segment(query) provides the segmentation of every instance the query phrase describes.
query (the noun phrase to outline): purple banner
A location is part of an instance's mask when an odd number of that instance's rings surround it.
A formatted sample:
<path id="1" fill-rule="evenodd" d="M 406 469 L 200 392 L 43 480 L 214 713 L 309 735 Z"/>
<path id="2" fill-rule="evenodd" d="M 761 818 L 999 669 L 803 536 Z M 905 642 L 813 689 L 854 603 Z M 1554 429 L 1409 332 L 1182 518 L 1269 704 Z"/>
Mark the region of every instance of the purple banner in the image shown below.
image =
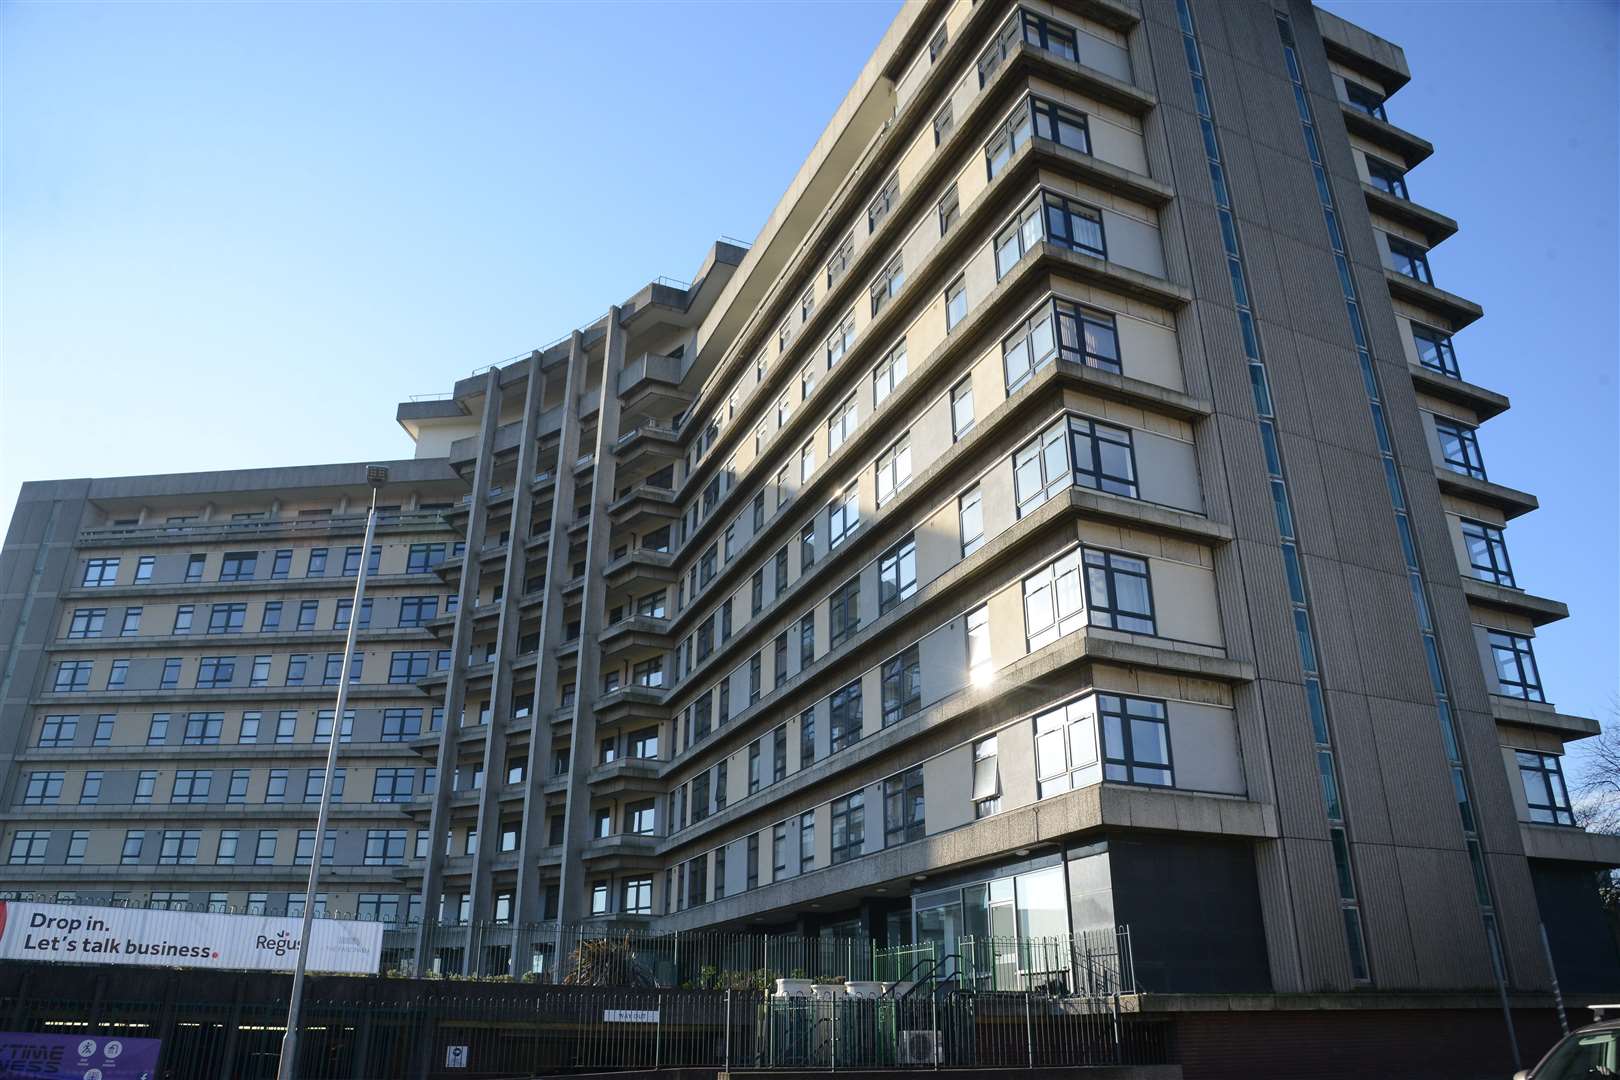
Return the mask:
<path id="1" fill-rule="evenodd" d="M 76 1080 L 151 1080 L 155 1077 L 161 1041 L 156 1039 L 112 1037 L 80 1034 L 35 1034 L 0 1032 L 0 1080 L 36 1080 L 55 1077 Z"/>

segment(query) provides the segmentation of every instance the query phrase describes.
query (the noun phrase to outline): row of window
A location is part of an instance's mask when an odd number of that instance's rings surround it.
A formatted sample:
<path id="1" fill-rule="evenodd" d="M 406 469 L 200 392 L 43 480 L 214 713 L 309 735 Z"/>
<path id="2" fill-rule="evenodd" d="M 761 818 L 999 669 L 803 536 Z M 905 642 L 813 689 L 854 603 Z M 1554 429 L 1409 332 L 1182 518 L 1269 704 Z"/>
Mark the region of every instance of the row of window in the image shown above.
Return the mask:
<path id="1" fill-rule="evenodd" d="M 316 630 L 321 600 L 305 600 L 298 603 L 295 622 L 290 626 L 283 626 L 284 601 L 270 601 L 263 604 L 258 630 L 262 633 Z M 206 634 L 240 634 L 246 630 L 247 604 L 238 602 L 208 604 Z M 419 627 L 439 616 L 441 598 L 437 596 L 401 596 L 397 624 L 399 628 Z M 70 639 L 86 639 L 106 636 L 107 607 L 74 609 L 66 637 Z M 184 604 L 176 606 L 171 635 L 182 636 L 193 633 L 198 605 Z M 144 608 L 136 606 L 123 608 L 116 637 L 128 637 L 140 635 Z M 349 628 L 353 611 L 353 599 L 345 598 L 336 601 L 329 630 L 345 631 Z M 358 627 L 365 630 L 371 627 L 374 598 L 366 598 L 362 603 Z M 443 597 L 446 615 L 455 612 L 457 596 Z"/>
<path id="2" fill-rule="evenodd" d="M 245 685 L 237 682 L 239 656 L 206 656 L 198 658 L 193 689 L 218 689 L 236 686 L 265 687 L 270 685 L 272 657 L 268 655 L 253 656 L 246 668 L 248 678 Z M 391 652 L 387 683 L 412 683 L 435 671 L 447 670 L 451 663 L 449 650 L 405 650 Z M 283 686 L 337 685 L 342 671 L 342 653 L 327 653 L 319 682 L 310 681 L 311 654 L 293 654 L 288 657 Z M 90 660 L 66 660 L 56 663 L 50 688 L 53 693 L 89 692 L 95 662 Z M 109 691 L 127 690 L 131 660 L 127 657 L 110 661 L 103 689 Z M 178 689 L 182 672 L 183 658 L 165 658 L 162 663 L 157 689 Z M 363 681 L 365 654 L 356 651 L 350 666 L 350 678 L 354 683 Z"/>
<path id="3" fill-rule="evenodd" d="M 253 769 L 217 770 L 226 784 L 222 799 L 213 799 L 216 769 L 175 769 L 168 803 L 184 805 L 223 801 L 228 804 L 247 804 Z M 371 803 L 409 802 L 414 798 L 435 793 L 437 770 L 433 767 L 379 767 L 374 770 Z M 26 806 L 60 805 L 66 773 L 56 770 L 35 770 L 26 774 L 22 802 Z M 276 768 L 268 770 L 261 800 L 265 804 L 287 803 L 290 769 Z M 142 770 L 136 773 L 129 803 L 141 805 L 154 803 L 159 775 L 158 770 Z M 107 774 L 100 769 L 84 772 L 77 804 L 94 805 L 101 804 Z M 324 769 L 307 769 L 301 799 L 305 802 L 319 802 L 324 782 Z M 332 797 L 335 802 L 344 801 L 347 768 L 335 770 Z M 417 789 L 418 772 L 421 776 L 421 786 Z"/>
<path id="4" fill-rule="evenodd" d="M 1060 421 L 1014 453 L 1014 467 L 1020 517 L 1029 512 L 1072 483 L 1128 497 L 1138 497 L 1131 433 L 1126 429 L 1080 417 Z M 716 628 L 722 645 L 731 636 L 732 598 L 722 601 L 717 619 L 712 615 L 677 647 L 675 669 L 677 681 L 696 668 L 714 650 Z M 880 453 L 873 465 L 878 506 L 886 504 L 913 477 L 910 433 Z M 825 510 L 829 549 L 836 548 L 861 526 L 857 485 L 851 482 L 828 503 Z M 963 556 L 975 550 L 983 535 L 976 488 L 962 499 Z M 951 394 L 953 422 L 959 429 L 957 438 L 971 428 L 973 420 L 971 386 L 964 381 Z M 814 564 L 816 557 L 815 520 L 800 532 L 801 573 Z M 785 546 L 774 555 L 775 595 L 781 595 L 787 587 L 788 550 Z M 764 609 L 764 569 L 753 574 L 751 617 Z M 712 550 L 694 569 L 702 581 L 716 574 Z M 835 627 L 833 646 L 841 640 Z"/>
<path id="5" fill-rule="evenodd" d="M 1038 194 L 1031 208 L 995 245 L 999 278 L 1036 238 L 1106 258 L 1100 212 L 1057 194 Z M 1084 115 L 1045 99 L 1030 95 L 1020 102 L 986 151 L 991 178 L 1031 134 L 1089 153 L 1089 142 Z M 717 504 L 722 493 L 723 477 L 717 473 L 681 518 L 682 541 Z M 897 254 L 880 272 L 871 289 L 872 313 L 876 314 L 897 292 L 904 278 L 904 265 Z M 855 330 L 854 317 L 846 316 L 826 342 L 826 367 L 833 368 L 851 346 Z M 721 416 L 718 412 L 695 442 L 686 462 L 688 473 L 694 470 L 707 448 L 718 438 Z M 946 290 L 947 331 L 966 314 L 966 293 L 960 278 Z M 853 235 L 844 240 L 827 265 L 829 286 L 841 276 L 853 257 Z M 868 211 L 871 228 L 887 214 L 899 191 L 892 177 Z M 959 211 L 954 189 L 939 203 L 940 233 L 947 231 Z M 806 399 L 818 380 L 817 361 L 805 366 L 800 377 L 800 399 Z M 789 395 L 784 394 L 776 404 L 778 429 L 792 412 Z M 762 421 L 754 433 L 756 455 L 763 449 L 767 425 Z M 755 362 L 756 380 L 762 380 L 769 366 L 763 353 Z M 791 336 L 785 323 L 778 337 L 778 351 L 784 353 Z M 729 416 L 737 415 L 738 393 L 730 397 Z M 829 453 L 842 440 L 829 437 Z M 808 296 L 803 310 L 806 318 L 812 305 Z"/>
<path id="6" fill-rule="evenodd" d="M 1121 695 L 1100 694 L 1034 716 L 1038 797 L 1044 799 L 1097 779 L 1152 786 L 1174 786 L 1165 702 Z M 883 780 L 879 786 L 882 802 L 883 850 L 924 838 L 926 830 L 924 767 L 919 763 Z M 666 870 L 666 912 L 724 898 L 726 887 L 725 867 L 727 844 Z M 772 882 L 816 869 L 815 811 L 809 811 L 770 826 Z M 829 863 L 835 866 L 866 854 L 866 788 L 829 802 Z M 1001 811 L 998 735 L 993 734 L 973 742 L 969 786 L 977 820 Z M 750 890 L 759 886 L 761 833 L 751 833 L 741 841 L 745 860 L 744 886 Z M 1083 778 L 1087 769 L 1099 771 L 1088 779 Z M 792 857 L 796 833 L 797 855 Z"/>
<path id="7" fill-rule="evenodd" d="M 1084 114 L 1032 94 L 1022 99 L 998 126 L 985 150 L 987 167 L 992 180 L 1029 137 L 1041 137 L 1090 154 L 1089 130 Z M 1078 58 L 1076 28 L 1034 12 L 1021 10 L 1010 17 L 980 60 L 981 88 L 1018 40 L 1071 62 Z M 1054 239 L 1071 236 L 1075 246 L 1101 251 L 1100 218 L 1094 209 L 1075 206 L 1073 230 L 1057 230 Z M 891 175 L 867 207 L 867 233 L 871 236 L 892 213 L 901 193 L 898 173 Z M 874 315 L 896 294 L 905 274 L 902 260 L 897 254 L 883 268 L 870 289 Z M 718 438 L 722 415 L 718 410 L 703 427 L 683 462 L 689 476 Z M 855 256 L 855 236 L 852 230 L 827 259 L 826 283 L 830 290 L 849 269 Z M 833 366 L 846 353 L 854 334 L 854 317 L 846 317 L 826 342 L 827 367 Z M 719 476 L 706 485 L 701 502 L 693 504 L 681 518 L 683 534 L 696 528 L 700 511 L 705 516 L 719 499 Z M 946 290 L 947 329 L 953 327 L 966 312 L 966 293 L 960 278 Z M 941 198 L 937 208 L 941 236 L 948 232 L 961 212 L 954 184 Z M 955 128 L 949 101 L 933 119 L 936 148 Z M 777 357 L 785 355 L 794 336 L 791 318 L 784 320 L 776 336 Z M 808 322 L 817 305 L 814 283 L 798 304 L 801 325 Z M 948 40 L 947 28 L 941 23 L 930 42 L 930 59 L 937 58 Z M 769 367 L 768 353 L 762 350 L 753 364 L 756 385 L 763 381 Z M 800 385 L 805 397 L 818 379 L 814 364 L 805 366 Z M 736 416 L 740 389 L 729 396 L 729 415 Z M 778 404 L 779 425 L 788 410 L 785 396 Z M 755 431 L 756 449 L 763 441 L 763 431 Z"/>
<path id="8" fill-rule="evenodd" d="M 153 890 L 141 906 L 149 910 L 195 911 L 208 913 L 257 915 L 280 914 L 295 918 L 303 914 L 306 898 L 304 893 L 288 893 L 284 909 L 270 910 L 270 894 L 266 892 L 248 892 L 242 905 L 233 905 L 230 892 L 211 891 L 194 899 L 189 891 Z M 399 925 L 403 905 L 405 922 L 420 921 L 421 899 L 419 893 L 402 897 L 398 894 L 360 893 L 355 895 L 354 919 Z M 54 901 L 63 904 L 92 903 L 114 906 L 127 906 L 132 898 L 127 891 L 117 890 L 107 893 L 81 894 L 74 890 L 57 890 Z M 48 834 L 29 833 L 22 857 L 10 860 L 15 864 L 43 865 L 27 857 L 27 851 L 37 848 L 39 860 L 43 860 Z M 88 845 L 88 833 L 75 832 L 67 854 L 79 856 L 75 864 L 79 864 Z M 318 917 L 327 917 L 328 893 L 317 893 L 314 911 Z M 0 899 L 27 899 L 23 893 L 0 891 Z"/>
<path id="9" fill-rule="evenodd" d="M 1019 516 L 1025 515 L 1073 483 L 1127 497 L 1138 497 L 1130 431 L 1078 416 L 1066 416 L 1013 453 L 1015 488 Z M 1108 585 L 1119 591 L 1115 598 L 1100 594 L 1092 610 L 1096 616 L 1109 615 L 1111 627 L 1152 634 L 1151 601 L 1134 582 L 1146 580 L 1145 562 L 1122 556 L 1097 556 L 1098 588 Z M 907 537 L 879 557 L 879 615 L 916 592 L 917 580 L 914 539 Z M 705 620 L 691 637 L 677 645 L 676 670 L 678 679 L 708 657 L 714 649 L 732 634 L 731 600 L 722 602 L 717 628 L 714 618 Z M 830 646 L 836 648 L 861 627 L 859 572 L 828 597 Z M 795 630 L 777 635 L 772 647 L 776 685 L 786 681 L 791 636 L 797 636 L 800 671 L 815 660 L 814 617 L 809 612 L 798 620 Z M 732 714 L 730 699 L 732 673 L 683 712 L 688 746 L 710 733 L 708 701 L 715 692 L 720 696 L 719 724 L 725 723 Z M 967 557 L 981 545 L 984 539 L 980 489 L 976 486 L 958 498 L 958 511 L 962 556 Z M 853 486 L 828 506 L 829 531 L 834 536 L 846 537 L 860 522 Z M 749 705 L 758 699 L 763 689 L 763 655 L 757 652 L 748 662 Z M 879 469 L 909 466 L 909 443 L 903 440 L 879 459 Z M 787 548 L 776 555 L 777 593 L 783 590 L 787 569 Z M 753 615 L 762 610 L 764 572 L 755 573 Z M 814 548 L 801 544 L 801 561 L 808 567 L 815 558 Z M 890 484 L 902 484 L 910 472 L 888 472 Z"/>
<path id="10" fill-rule="evenodd" d="M 403 742 L 442 728 L 443 708 L 427 708 L 428 728 L 423 727 L 424 711 L 423 707 L 394 707 L 381 710 L 381 723 L 377 738 L 383 742 Z M 264 712 L 243 711 L 237 730 L 237 744 L 273 743 L 293 744 L 300 711 L 284 709 L 275 715 L 273 727 L 264 727 Z M 220 745 L 224 731 L 224 712 L 189 712 L 182 717 L 179 745 Z M 80 714 L 47 714 L 42 718 L 37 745 L 42 748 L 64 748 L 78 745 Z M 172 741 L 172 713 L 155 713 L 150 717 L 145 744 L 149 746 L 169 745 Z M 111 747 L 117 715 L 106 714 L 96 717 L 89 746 Z M 323 742 L 330 738 L 334 710 L 318 710 L 310 741 Z M 356 711 L 348 708 L 342 725 L 341 742 L 351 742 Z"/>
<path id="11" fill-rule="evenodd" d="M 148 840 L 157 840 L 155 862 L 159 865 L 197 865 L 201 851 L 202 831 L 197 829 L 125 830 L 117 861 L 124 866 L 150 862 Z M 252 848 L 245 848 L 243 830 L 229 829 L 219 831 L 212 865 L 277 865 L 279 830 L 260 830 L 250 836 Z M 405 860 L 407 830 L 372 829 L 367 831 L 361 866 L 401 866 Z M 10 865 L 45 865 L 50 835 L 49 830 L 23 830 L 13 834 L 8 860 Z M 308 865 L 314 857 L 315 829 L 299 829 L 292 852 L 292 865 Z M 65 859 L 67 865 L 84 865 L 89 845 L 89 832 L 77 830 L 70 833 Z M 322 846 L 322 864 L 335 864 L 337 835 L 328 831 Z M 427 855 L 427 830 L 417 832 L 416 857 L 421 859 Z"/>
<path id="12" fill-rule="evenodd" d="M 464 551 L 464 543 L 419 543 L 410 545 L 407 554 L 406 574 L 427 573 L 444 561 L 448 552 L 458 558 Z M 252 581 L 257 577 L 260 552 L 227 552 L 222 555 L 216 580 L 222 582 Z M 122 557 L 112 556 L 86 559 L 80 585 L 87 588 L 117 586 Z M 303 576 L 309 578 L 327 576 L 331 549 L 320 547 L 307 550 Z M 291 575 L 294 550 L 278 549 L 271 556 L 268 580 L 288 579 Z M 209 556 L 205 553 L 188 554 L 182 581 L 188 583 L 203 582 Z M 132 584 L 152 583 L 157 560 L 153 555 L 137 556 Z M 358 576 L 363 546 L 352 546 L 341 551 L 341 576 Z M 382 546 L 374 545 L 367 561 L 367 575 L 379 573 Z"/>
<path id="13" fill-rule="evenodd" d="M 1149 565 L 1144 558 L 1087 547 L 1074 550 L 1023 578 L 1022 595 L 1027 649 L 1034 651 L 1088 625 L 1151 635 L 1156 633 Z M 880 665 L 881 724 L 886 727 L 920 711 L 922 700 L 920 653 L 915 643 Z M 835 753 L 859 741 L 863 733 L 861 681 L 859 677 L 828 696 L 829 751 Z M 787 776 L 787 724 L 748 745 L 748 795 L 757 792 L 764 783 L 760 765 L 765 740 L 771 742 L 772 783 Z M 990 661 L 987 608 L 970 611 L 964 621 L 969 677 L 979 673 Z M 693 781 L 691 824 L 710 813 L 709 790 L 719 793 L 716 811 L 724 807 L 728 762 L 722 762 Z M 834 636 L 858 624 L 859 577 L 837 590 L 830 602 Z M 681 714 L 688 748 L 710 734 L 711 693 L 703 694 Z M 800 770 L 816 761 L 815 708 L 804 710 L 799 719 Z M 685 783 L 672 794 L 672 829 L 689 825 Z M 729 678 L 720 684 L 720 707 L 716 727 L 729 721 Z M 756 685 L 757 655 L 750 667 L 751 686 Z"/>

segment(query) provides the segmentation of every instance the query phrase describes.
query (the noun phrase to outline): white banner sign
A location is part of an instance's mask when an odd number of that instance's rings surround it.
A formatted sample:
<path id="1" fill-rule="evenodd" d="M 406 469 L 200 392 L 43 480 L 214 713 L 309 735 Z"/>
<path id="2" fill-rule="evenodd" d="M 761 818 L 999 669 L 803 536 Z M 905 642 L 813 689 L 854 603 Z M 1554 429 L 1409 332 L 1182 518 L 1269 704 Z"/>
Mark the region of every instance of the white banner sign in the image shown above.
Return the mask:
<path id="1" fill-rule="evenodd" d="M 291 971 L 295 966 L 302 921 L 297 918 L 0 901 L 0 959 L 36 960 L 124 965 Z M 318 972 L 375 974 L 379 970 L 383 924 L 318 918 L 313 921 L 307 969 Z"/>

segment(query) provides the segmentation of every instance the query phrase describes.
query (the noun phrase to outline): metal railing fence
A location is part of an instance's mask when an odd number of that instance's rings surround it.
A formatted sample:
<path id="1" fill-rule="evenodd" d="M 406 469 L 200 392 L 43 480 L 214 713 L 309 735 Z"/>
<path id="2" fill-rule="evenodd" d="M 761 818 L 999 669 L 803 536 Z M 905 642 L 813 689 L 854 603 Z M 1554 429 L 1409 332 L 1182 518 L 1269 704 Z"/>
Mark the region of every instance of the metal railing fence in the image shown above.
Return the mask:
<path id="1" fill-rule="evenodd" d="M 363 531 L 366 518 L 364 512 L 306 517 L 285 517 L 244 520 L 219 520 L 164 523 L 135 526 L 109 526 L 80 530 L 78 542 L 81 546 L 149 540 L 222 538 L 229 540 L 245 540 L 264 535 L 320 534 Z M 378 514 L 378 528 L 403 528 L 436 531 L 450 528 L 441 511 L 434 510 L 389 511 Z"/>
<path id="2" fill-rule="evenodd" d="M 960 983 L 964 989 L 998 991 L 1020 990 L 1058 995 L 1104 996 L 1135 993 L 1137 989 L 1131 952 L 1129 928 L 1123 926 L 1113 930 L 1093 930 L 1077 934 L 1035 938 L 985 936 L 963 938 L 958 942 Z"/>
<path id="3" fill-rule="evenodd" d="M 362 1080 L 369 1077 L 527 1077 L 555 1072 L 697 1067 L 721 1069 L 818 1069 L 859 1072 L 877 1069 L 1135 1065 L 1168 1064 L 1174 1060 L 1169 1020 L 1121 1010 L 1119 998 L 1059 998 L 1037 993 L 961 993 L 903 1000 L 833 995 L 782 999 L 756 992 L 511 987 L 505 996 L 420 994 L 402 1002 L 312 1000 L 307 1004 L 297 1074 L 304 1080 Z M 171 1080 L 267 1080 L 274 1076 L 285 1013 L 278 1004 L 156 1000 L 29 1000 L 0 998 L 0 1014 L 16 1031 L 154 1038 L 164 1042 L 157 1074 Z"/>
<path id="4" fill-rule="evenodd" d="M 923 990 L 1025 991 L 1059 995 L 1104 996 L 1137 992 L 1129 927 L 1039 938 L 962 937 L 954 945 L 929 941 L 882 948 L 867 938 L 718 931 L 661 932 L 642 927 L 620 928 L 598 924 L 427 923 L 420 937 L 421 923 L 384 922 L 380 975 L 505 981 L 515 969 L 522 981 L 545 984 L 717 990 L 771 990 L 778 978 L 837 983 L 869 980 L 921 984 Z M 224 914 L 265 915 L 265 911 L 192 903 L 183 909 Z M 180 911 L 183 905 L 125 903 L 116 906 Z M 353 918 L 353 913 L 321 910 L 316 918 Z M 0 898 L 26 900 L 31 894 L 7 889 Z M 425 957 L 417 958 L 419 939 L 426 943 Z M 260 924 L 244 923 L 244 934 Z"/>
<path id="5" fill-rule="evenodd" d="M 882 982 L 916 981 L 932 977 L 936 969 L 940 947 L 933 940 L 916 944 L 874 949 L 872 978 Z"/>

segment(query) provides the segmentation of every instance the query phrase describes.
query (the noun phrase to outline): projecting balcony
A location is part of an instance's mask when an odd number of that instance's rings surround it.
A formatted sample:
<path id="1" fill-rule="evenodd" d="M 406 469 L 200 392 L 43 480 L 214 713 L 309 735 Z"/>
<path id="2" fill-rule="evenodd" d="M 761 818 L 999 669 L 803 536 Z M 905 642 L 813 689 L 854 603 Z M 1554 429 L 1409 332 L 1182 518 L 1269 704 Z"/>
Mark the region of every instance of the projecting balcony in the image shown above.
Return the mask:
<path id="1" fill-rule="evenodd" d="M 1394 153 L 1408 171 L 1431 156 L 1434 148 L 1427 140 L 1345 102 L 1341 102 L 1341 112 L 1348 132 Z"/>
<path id="2" fill-rule="evenodd" d="M 1394 297 L 1439 315 L 1447 321 L 1452 332 L 1458 331 L 1478 320 L 1484 313 L 1482 307 L 1476 303 L 1400 272 L 1386 267 L 1385 276 L 1390 293 Z"/>
<path id="3" fill-rule="evenodd" d="M 622 478 L 629 473 L 652 471 L 658 469 L 682 456 L 677 430 L 673 425 L 646 421 L 626 431 L 614 441 L 613 450 L 618 463 L 618 475 Z"/>
<path id="4" fill-rule="evenodd" d="M 444 513 L 445 518 L 460 531 L 464 528 L 464 524 L 473 504 L 473 495 L 468 493 Z M 486 491 L 485 502 L 486 511 L 511 504 L 513 492 L 509 486 L 493 486 Z"/>
<path id="5" fill-rule="evenodd" d="M 1425 238 L 1425 247 L 1430 249 L 1458 232 L 1458 222 L 1445 215 L 1363 181 L 1361 185 L 1370 211 L 1376 215 L 1421 233 Z"/>
<path id="6" fill-rule="evenodd" d="M 1498 611 L 1504 611 L 1528 619 L 1537 627 L 1567 618 L 1569 614 L 1568 606 L 1559 601 L 1530 594 L 1523 591 L 1465 576 L 1462 580 L 1464 593 L 1471 603 Z"/>
<path id="7" fill-rule="evenodd" d="M 592 838 L 581 853 L 581 860 L 599 869 L 662 867 L 657 853 L 658 838 L 651 835 L 628 833 L 621 833 L 609 836 Z"/>
<path id="8" fill-rule="evenodd" d="M 1480 423 L 1507 411 L 1511 404 L 1507 396 L 1425 366 L 1408 362 L 1412 382 L 1419 391 L 1444 401 L 1461 406 L 1473 412 Z"/>
<path id="9" fill-rule="evenodd" d="M 1493 693 L 1490 698 L 1492 716 L 1497 722 L 1543 729 L 1559 733 L 1567 738 L 1579 739 L 1600 734 L 1600 725 L 1593 719 L 1561 713 L 1551 704 L 1525 701 Z"/>
<path id="10" fill-rule="evenodd" d="M 665 788 L 659 778 L 660 762 L 656 759 L 621 758 L 615 761 L 595 767 L 588 775 L 588 782 L 593 795 L 616 797 L 623 794 L 640 793 L 664 794 Z"/>
<path id="11" fill-rule="evenodd" d="M 1441 491 L 1470 501 L 1481 503 L 1500 510 L 1508 521 L 1539 508 L 1539 501 L 1534 495 L 1486 480 L 1475 478 L 1453 470 L 1442 465 L 1436 465 L 1434 472 Z"/>
<path id="12" fill-rule="evenodd" d="M 1536 824 L 1520 822 L 1520 834 L 1526 856 L 1530 858 L 1582 863 L 1605 867 L 1620 867 L 1620 835 L 1593 833 L 1567 826 Z"/>
<path id="13" fill-rule="evenodd" d="M 617 649 L 628 648 L 667 649 L 669 645 L 670 623 L 668 619 L 642 615 L 632 615 L 611 624 L 600 631 L 597 642 L 605 649 Z"/>
<path id="14" fill-rule="evenodd" d="M 666 710 L 662 704 L 665 690 L 630 684 L 598 696 L 594 704 L 594 712 L 599 724 L 642 721 L 656 722 L 665 718 Z"/>
<path id="15" fill-rule="evenodd" d="M 607 510 L 614 525 L 632 532 L 657 528 L 678 518 L 680 513 L 674 492 L 667 488 L 655 487 L 647 483 L 641 483 L 608 504 Z"/>
<path id="16" fill-rule="evenodd" d="M 683 359 L 652 353 L 645 353 L 626 363 L 619 374 L 618 386 L 622 407 L 628 410 L 675 414 L 683 412 L 690 400 L 690 396 L 680 391 L 683 364 Z"/>
<path id="17" fill-rule="evenodd" d="M 604 579 L 609 586 L 616 589 L 627 589 L 638 592 L 643 584 L 669 585 L 679 577 L 674 568 L 675 557 L 672 552 L 655 550 L 643 547 L 636 547 L 610 560 L 604 568 Z"/>

